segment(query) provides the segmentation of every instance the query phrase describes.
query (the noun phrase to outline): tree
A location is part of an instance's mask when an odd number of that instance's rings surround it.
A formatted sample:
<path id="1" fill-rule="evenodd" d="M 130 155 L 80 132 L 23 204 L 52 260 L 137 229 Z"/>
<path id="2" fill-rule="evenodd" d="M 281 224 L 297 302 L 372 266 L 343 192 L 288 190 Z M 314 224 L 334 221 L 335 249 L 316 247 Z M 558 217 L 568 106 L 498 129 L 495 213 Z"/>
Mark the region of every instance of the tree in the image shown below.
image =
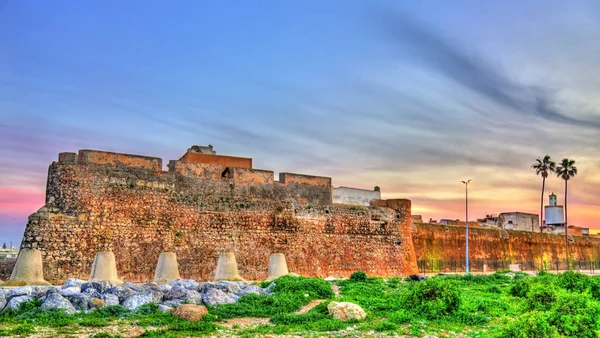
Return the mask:
<path id="1" fill-rule="evenodd" d="M 542 232 L 543 218 L 543 205 L 544 199 L 545 181 L 549 173 L 554 172 L 556 168 L 556 162 L 552 161 L 550 155 L 546 155 L 542 158 L 538 158 L 535 163 L 530 167 L 535 170 L 537 175 L 541 175 L 543 179 L 542 186 L 541 194 L 540 217 L 540 232 Z M 532 224 L 532 232 L 534 230 Z"/>
<path id="2" fill-rule="evenodd" d="M 577 175 L 578 172 L 575 166 L 575 161 L 570 159 L 564 158 L 561 162 L 557 167 L 555 171 L 558 177 L 563 179 L 565 183 L 565 197 L 564 195 L 565 203 L 564 213 L 565 227 L 566 252 L 567 268 L 569 267 L 569 262 L 568 239 L 568 222 L 567 199 L 567 187 L 568 181 L 572 178 Z"/>

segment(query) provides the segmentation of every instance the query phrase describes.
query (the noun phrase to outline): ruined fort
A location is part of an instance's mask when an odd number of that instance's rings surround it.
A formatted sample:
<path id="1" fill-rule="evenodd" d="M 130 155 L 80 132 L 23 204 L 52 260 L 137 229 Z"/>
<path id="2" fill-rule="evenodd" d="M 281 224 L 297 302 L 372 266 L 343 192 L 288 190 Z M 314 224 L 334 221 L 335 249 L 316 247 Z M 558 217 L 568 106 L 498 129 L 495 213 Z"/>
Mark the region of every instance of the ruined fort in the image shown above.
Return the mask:
<path id="1" fill-rule="evenodd" d="M 130 281 L 151 281 L 160 252 L 176 252 L 182 279 L 213 280 L 218 256 L 229 251 L 235 253 L 242 278 L 262 281 L 267 275 L 266 266 L 272 253 L 285 253 L 290 271 L 306 276 L 345 277 L 358 270 L 382 277 L 403 276 L 418 272 L 418 261 L 438 259 L 464 261 L 465 227 L 412 222 L 410 199 L 374 199 L 365 204 L 364 196 L 380 196 L 378 187 L 371 193 L 362 193 L 356 205 L 333 203 L 332 178 L 291 173 L 280 173 L 277 181 L 273 171 L 255 169 L 251 158 L 218 155 L 211 147 L 192 146 L 180 159 L 169 161 L 165 172 L 161 158 L 82 149 L 77 153 L 59 153 L 58 160 L 49 165 L 45 205 L 29 217 L 21 247 L 39 249 L 42 254 L 45 279 L 52 282 L 60 282 L 70 278 L 87 278 L 97 252 L 114 251 L 120 278 Z M 552 261 L 565 258 L 564 236 L 495 229 L 473 228 L 469 235 L 471 259 Z M 600 241 L 594 238 L 570 236 L 572 259 L 599 260 Z"/>

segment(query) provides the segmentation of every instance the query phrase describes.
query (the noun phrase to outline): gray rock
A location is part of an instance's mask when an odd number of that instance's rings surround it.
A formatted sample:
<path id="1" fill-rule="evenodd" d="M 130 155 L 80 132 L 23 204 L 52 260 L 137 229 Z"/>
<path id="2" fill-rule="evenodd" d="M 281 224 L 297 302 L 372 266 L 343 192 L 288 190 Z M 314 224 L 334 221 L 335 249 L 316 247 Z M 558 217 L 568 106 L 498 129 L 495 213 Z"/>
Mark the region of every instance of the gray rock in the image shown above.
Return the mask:
<path id="1" fill-rule="evenodd" d="M 6 295 L 2 293 L 0 295 L 0 311 L 2 311 L 4 307 L 5 307 L 7 302 Z"/>
<path id="2" fill-rule="evenodd" d="M 105 306 L 115 305 L 119 305 L 119 300 L 118 296 L 111 294 L 103 294 L 101 297 L 105 304 Z"/>
<path id="3" fill-rule="evenodd" d="M 18 310 L 20 304 L 27 302 L 33 299 L 33 297 L 29 295 L 23 295 L 19 296 L 15 296 L 11 298 L 10 299 L 7 304 L 3 310 L 3 311 L 10 310 Z"/>
<path id="4" fill-rule="evenodd" d="M 11 289 L 1 288 L 0 289 L 0 294 L 4 294 L 4 295 L 8 294 L 8 293 L 10 290 Z"/>
<path id="5" fill-rule="evenodd" d="M 146 293 L 141 293 L 132 295 L 128 297 L 123 301 L 122 306 L 130 310 L 134 310 L 143 305 L 148 304 L 153 302 L 153 299 L 151 293 L 148 293 L 144 292 Z"/>
<path id="6" fill-rule="evenodd" d="M 172 300 L 168 300 L 164 301 L 159 305 L 162 305 L 176 308 L 177 307 L 182 304 L 183 304 L 183 300 L 178 299 L 174 299 Z"/>
<path id="7" fill-rule="evenodd" d="M 164 297 L 163 293 L 157 290 L 150 289 L 148 290 L 144 291 L 152 296 L 153 302 L 157 304 L 161 302 L 163 302 L 162 301 Z"/>
<path id="8" fill-rule="evenodd" d="M 86 295 L 80 293 L 78 294 L 71 295 L 66 297 L 77 311 L 87 311 L 89 307 L 89 305 L 90 297 Z"/>
<path id="9" fill-rule="evenodd" d="M 140 292 L 144 291 L 144 289 L 143 287 L 138 285 L 134 283 L 129 282 L 125 282 L 123 285 L 123 286 L 128 288 L 136 292 Z"/>
<path id="10" fill-rule="evenodd" d="M 214 288 L 209 290 L 202 295 L 202 302 L 207 305 L 214 306 L 222 304 L 229 304 L 237 302 L 221 290 Z"/>
<path id="11" fill-rule="evenodd" d="M 183 300 L 187 303 L 194 304 L 202 304 L 202 294 L 201 294 L 197 291 L 191 290 L 187 290 L 187 294 L 185 299 Z"/>
<path id="12" fill-rule="evenodd" d="M 63 289 L 71 287 L 76 287 L 81 288 L 81 287 L 86 281 L 79 279 L 74 278 L 70 278 L 69 280 L 68 278 L 62 286 Z"/>
<path id="13" fill-rule="evenodd" d="M 52 289 L 54 290 L 58 290 L 59 288 L 55 286 L 33 286 L 32 289 L 32 293 L 31 295 L 39 299 L 41 297 L 46 295 L 47 291 Z"/>
<path id="14" fill-rule="evenodd" d="M 92 288 L 87 288 L 86 290 L 81 293 L 85 295 L 86 295 L 91 298 L 101 298 L 101 294 L 96 289 Z"/>
<path id="15" fill-rule="evenodd" d="M 46 310 L 53 309 L 61 309 L 65 310 L 69 314 L 76 312 L 75 307 L 65 298 L 58 293 L 49 293 L 46 298 L 41 307 Z"/>
<path id="16" fill-rule="evenodd" d="M 208 290 L 212 289 L 217 288 L 217 283 L 213 282 L 207 282 L 199 284 L 198 291 L 202 293 L 206 293 Z"/>
<path id="17" fill-rule="evenodd" d="M 241 296 L 236 294 L 230 293 L 226 294 L 233 299 L 233 300 L 237 302 L 240 297 L 241 299 Z"/>
<path id="18" fill-rule="evenodd" d="M 31 295 L 33 290 L 31 286 L 23 286 L 21 287 L 17 287 L 10 290 L 7 295 L 7 299 L 9 300 L 14 297 L 22 296 Z"/>
<path id="19" fill-rule="evenodd" d="M 267 295 L 269 295 L 273 293 L 272 289 L 276 286 L 275 282 L 273 282 L 266 288 L 261 290 L 261 293 Z"/>
<path id="20" fill-rule="evenodd" d="M 174 308 L 172 307 L 160 304 L 158 306 L 158 310 L 161 312 L 169 312 Z"/>
<path id="21" fill-rule="evenodd" d="M 174 280 L 167 283 L 173 287 L 180 286 L 186 289 L 191 290 L 198 291 L 199 284 L 195 281 L 190 279 L 181 279 L 177 280 Z"/>
<path id="22" fill-rule="evenodd" d="M 189 291 L 181 286 L 175 286 L 163 296 L 165 300 L 179 299 L 183 299 L 187 297 L 187 292 Z"/>
<path id="23" fill-rule="evenodd" d="M 232 293 L 236 294 L 240 292 L 241 291 L 243 287 L 247 286 L 249 284 L 242 282 L 235 282 L 221 281 L 216 284 L 216 287 L 226 293 Z"/>
<path id="24" fill-rule="evenodd" d="M 81 288 L 77 286 L 71 286 L 73 287 L 64 288 L 60 289 L 59 292 L 63 297 L 66 297 L 79 294 L 81 293 Z"/>
<path id="25" fill-rule="evenodd" d="M 249 294 L 260 294 L 264 291 L 261 288 L 255 285 L 247 285 L 237 293 L 236 294 L 241 297 L 242 296 Z"/>
<path id="26" fill-rule="evenodd" d="M 91 282 L 88 282 L 81 285 L 81 291 L 85 293 L 86 289 L 91 288 L 95 289 L 100 293 L 104 293 L 104 291 L 111 288 L 115 286 L 112 282 L 108 281 L 95 281 Z"/>
<path id="27" fill-rule="evenodd" d="M 119 302 L 123 302 L 126 298 L 135 294 L 136 292 L 129 288 L 121 285 L 120 285 L 112 287 L 106 290 L 105 290 L 103 294 L 111 294 L 115 295 L 119 298 Z"/>
<path id="28" fill-rule="evenodd" d="M 170 285 L 168 284 L 158 285 L 158 290 L 164 293 L 166 293 L 172 289 L 173 287 Z"/>

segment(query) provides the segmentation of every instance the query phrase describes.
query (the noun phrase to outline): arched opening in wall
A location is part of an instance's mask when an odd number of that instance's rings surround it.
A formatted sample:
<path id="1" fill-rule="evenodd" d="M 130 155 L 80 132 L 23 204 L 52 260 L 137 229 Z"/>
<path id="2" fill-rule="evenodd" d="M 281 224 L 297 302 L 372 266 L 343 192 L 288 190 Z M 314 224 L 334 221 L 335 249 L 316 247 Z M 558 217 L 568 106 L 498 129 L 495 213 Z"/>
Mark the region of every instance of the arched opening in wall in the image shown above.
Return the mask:
<path id="1" fill-rule="evenodd" d="M 228 167 L 222 172 L 221 177 L 224 178 L 232 178 L 233 176 L 233 174 L 232 169 L 231 171 L 229 167 Z"/>
<path id="2" fill-rule="evenodd" d="M 329 209 L 325 209 L 324 211 L 326 215 L 327 213 L 327 215 L 331 214 L 331 211 Z"/>
<path id="3" fill-rule="evenodd" d="M 400 214 L 396 214 L 396 219 L 400 220 L 401 218 Z"/>
<path id="4" fill-rule="evenodd" d="M 445 231 L 448 232 L 450 231 L 449 227 L 445 227 Z"/>

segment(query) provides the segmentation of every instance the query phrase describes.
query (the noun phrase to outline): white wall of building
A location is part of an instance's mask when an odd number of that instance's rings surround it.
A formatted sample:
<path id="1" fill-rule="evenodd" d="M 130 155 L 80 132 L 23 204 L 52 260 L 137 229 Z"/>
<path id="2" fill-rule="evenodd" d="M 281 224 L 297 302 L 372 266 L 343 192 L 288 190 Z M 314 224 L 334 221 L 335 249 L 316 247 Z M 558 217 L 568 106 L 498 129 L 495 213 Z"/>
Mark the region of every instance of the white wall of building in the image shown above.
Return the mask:
<path id="1" fill-rule="evenodd" d="M 333 192 L 333 203 L 356 205 L 369 206 L 371 200 L 381 199 L 381 193 L 380 191 L 361 189 L 346 187 L 334 187 Z"/>

